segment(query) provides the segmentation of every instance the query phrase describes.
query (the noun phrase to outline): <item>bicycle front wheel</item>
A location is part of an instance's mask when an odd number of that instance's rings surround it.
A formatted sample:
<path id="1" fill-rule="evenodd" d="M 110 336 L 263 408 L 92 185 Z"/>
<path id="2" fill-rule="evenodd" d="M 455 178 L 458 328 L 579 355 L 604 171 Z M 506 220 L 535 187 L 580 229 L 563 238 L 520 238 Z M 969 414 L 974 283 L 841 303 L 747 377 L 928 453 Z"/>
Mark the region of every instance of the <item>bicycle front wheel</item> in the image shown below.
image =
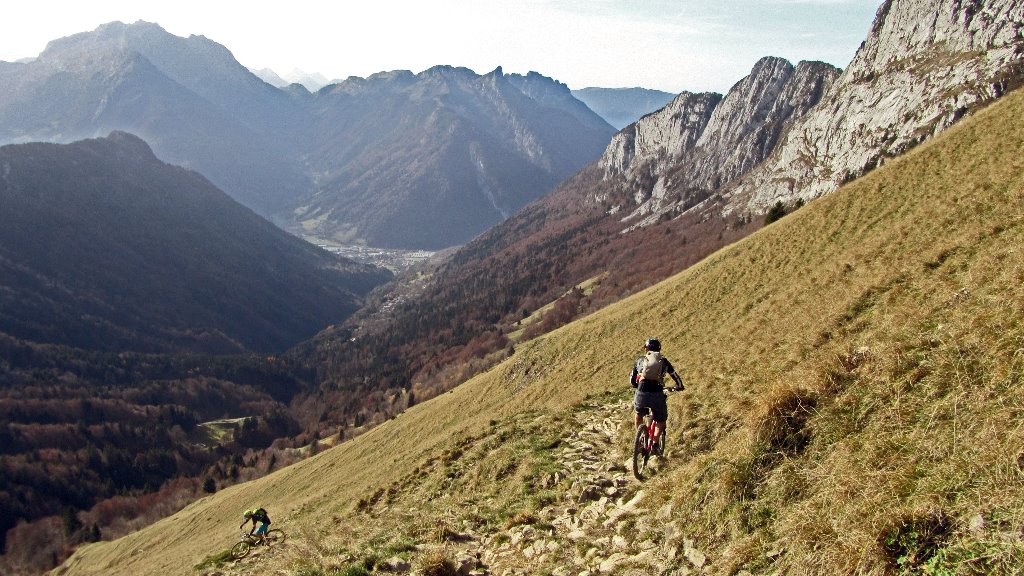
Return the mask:
<path id="1" fill-rule="evenodd" d="M 641 481 L 643 478 L 643 472 L 646 467 L 649 456 L 649 452 L 647 448 L 647 428 L 642 425 L 637 428 L 633 446 L 632 461 L 632 470 L 635 477 Z"/>
<path id="2" fill-rule="evenodd" d="M 240 559 L 246 556 L 251 551 L 251 546 L 249 542 L 243 540 L 238 542 L 231 548 L 230 553 L 233 559 Z"/>
<path id="3" fill-rule="evenodd" d="M 284 542 L 286 537 L 285 533 L 279 529 L 272 529 L 267 532 L 266 537 L 266 541 L 268 546 L 273 546 L 278 545 Z"/>

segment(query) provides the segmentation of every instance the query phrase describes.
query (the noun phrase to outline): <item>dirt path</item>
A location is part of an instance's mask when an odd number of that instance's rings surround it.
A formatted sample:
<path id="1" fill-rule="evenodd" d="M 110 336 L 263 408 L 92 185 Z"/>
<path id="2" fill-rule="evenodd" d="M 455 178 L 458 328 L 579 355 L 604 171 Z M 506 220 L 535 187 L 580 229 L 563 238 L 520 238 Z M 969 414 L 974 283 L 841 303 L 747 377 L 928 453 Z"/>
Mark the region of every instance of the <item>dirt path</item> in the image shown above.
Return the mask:
<path id="1" fill-rule="evenodd" d="M 619 436 L 627 428 L 619 425 L 631 408 L 628 403 L 618 401 L 608 404 L 588 406 L 588 410 L 578 412 L 570 435 L 556 451 L 562 466 L 549 480 L 553 486 L 565 478 L 575 479 L 563 500 L 542 510 L 539 521 L 532 525 L 515 526 L 503 532 L 481 538 L 466 548 L 459 564 L 462 573 L 494 576 L 535 574 L 549 572 L 556 576 L 606 574 L 700 574 L 707 565 L 707 558 L 683 536 L 680 527 L 671 522 L 671 504 L 660 505 L 656 511 L 643 483 L 634 478 L 629 468 L 629 455 L 623 453 L 628 441 Z M 653 458 L 650 467 L 654 477 L 660 467 L 671 465 L 672 448 L 669 444 L 668 459 Z M 479 558 L 476 566 L 466 556 Z"/>

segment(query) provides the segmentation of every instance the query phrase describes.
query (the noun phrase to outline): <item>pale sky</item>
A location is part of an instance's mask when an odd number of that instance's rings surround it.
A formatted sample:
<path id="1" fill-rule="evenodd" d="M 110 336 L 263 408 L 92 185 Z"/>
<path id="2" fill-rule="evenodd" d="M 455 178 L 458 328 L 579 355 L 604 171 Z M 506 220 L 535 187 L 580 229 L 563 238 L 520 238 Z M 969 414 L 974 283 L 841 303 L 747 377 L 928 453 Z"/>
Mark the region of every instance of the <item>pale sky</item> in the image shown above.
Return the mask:
<path id="1" fill-rule="evenodd" d="M 724 92 L 749 73 L 755 62 L 763 56 L 780 56 L 794 63 L 803 60 L 822 60 L 844 69 L 866 36 L 881 0 L 293 0 L 285 2 L 218 0 L 33 0 L 7 3 L 0 12 L 0 60 L 12 61 L 38 55 L 50 40 L 93 29 L 106 22 L 152 21 L 176 36 L 202 35 L 228 48 L 240 63 L 252 69 L 270 68 L 284 76 L 296 68 L 337 79 L 399 69 L 418 72 L 439 64 L 468 67 L 481 75 L 501 65 L 505 73 L 536 71 L 577 89 L 587 87 L 645 87 L 676 93 L 686 90 Z"/>

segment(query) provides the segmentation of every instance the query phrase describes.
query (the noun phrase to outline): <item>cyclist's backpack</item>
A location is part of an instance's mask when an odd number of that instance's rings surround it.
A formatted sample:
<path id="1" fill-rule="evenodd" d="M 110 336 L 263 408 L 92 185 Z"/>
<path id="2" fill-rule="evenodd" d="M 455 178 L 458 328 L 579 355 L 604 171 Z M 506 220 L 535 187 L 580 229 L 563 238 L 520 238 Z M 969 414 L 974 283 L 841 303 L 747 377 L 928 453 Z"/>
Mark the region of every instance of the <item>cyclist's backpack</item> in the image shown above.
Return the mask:
<path id="1" fill-rule="evenodd" d="M 645 356 L 641 361 L 639 376 L 641 379 L 655 382 L 661 382 L 663 378 L 664 365 L 663 358 L 660 352 L 648 351 Z"/>

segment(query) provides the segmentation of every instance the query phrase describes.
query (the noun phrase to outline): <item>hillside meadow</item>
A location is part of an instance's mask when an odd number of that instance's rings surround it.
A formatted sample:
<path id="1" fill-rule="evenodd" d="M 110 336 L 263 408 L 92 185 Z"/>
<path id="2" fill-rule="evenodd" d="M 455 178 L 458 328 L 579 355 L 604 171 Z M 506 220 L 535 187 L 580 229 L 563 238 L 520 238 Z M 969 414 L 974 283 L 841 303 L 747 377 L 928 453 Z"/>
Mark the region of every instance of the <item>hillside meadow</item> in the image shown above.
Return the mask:
<path id="1" fill-rule="evenodd" d="M 664 553 L 661 573 L 758 574 L 1015 574 L 1024 563 L 1024 255 L 1024 93 L 1017 91 L 933 140 L 646 291 L 520 346 L 508 360 L 442 396 L 412 408 L 369 432 L 263 478 L 220 491 L 124 539 L 84 546 L 54 574 L 301 574 L 307 576 L 367 573 L 394 555 L 422 574 L 454 573 L 453 557 L 465 533 L 492 548 L 514 544 L 526 524 L 560 542 L 544 554 L 509 556 L 495 573 L 560 574 L 599 570 L 587 561 L 590 545 L 553 529 L 544 511 L 575 506 L 585 498 L 574 478 L 560 473 L 565 439 L 589 410 L 611 405 L 616 436 L 602 454 L 613 468 L 624 459 L 631 431 L 627 374 L 645 338 L 658 335 L 688 387 L 670 399 L 669 456 L 652 478 L 623 487 L 620 495 L 640 502 L 630 522 L 614 527 L 625 540 L 624 555 L 639 553 L 628 531 L 640 532 L 660 550 L 687 549 L 687 554 Z M 283 547 L 236 563 L 222 557 L 235 538 L 242 509 L 262 504 L 290 538 Z M 627 559 L 610 567 L 609 574 L 657 573 Z"/>

